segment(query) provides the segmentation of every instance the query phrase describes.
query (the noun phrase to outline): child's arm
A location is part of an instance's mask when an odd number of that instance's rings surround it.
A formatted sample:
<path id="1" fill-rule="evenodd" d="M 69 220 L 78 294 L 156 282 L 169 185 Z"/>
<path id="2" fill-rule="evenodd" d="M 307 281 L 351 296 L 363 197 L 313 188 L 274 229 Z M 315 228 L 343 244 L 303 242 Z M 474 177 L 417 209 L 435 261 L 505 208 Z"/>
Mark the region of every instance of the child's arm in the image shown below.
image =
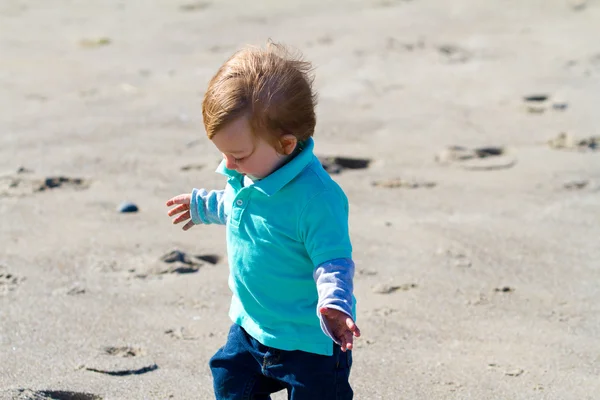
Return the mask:
<path id="1" fill-rule="evenodd" d="M 204 189 L 193 189 L 192 194 L 182 194 L 169 199 L 166 204 L 168 206 L 179 205 L 169 210 L 168 215 L 171 216 L 179 214 L 173 221 L 173 224 L 184 222 L 183 230 L 187 230 L 197 224 L 226 224 L 226 216 L 224 210 L 224 190 L 214 191 L 208 192 Z"/>
<path id="2" fill-rule="evenodd" d="M 226 216 L 224 212 L 224 190 L 212 191 L 208 192 L 204 189 L 196 189 L 194 188 L 191 195 L 191 201 L 190 205 L 191 219 L 195 224 L 226 224 Z"/>
<path id="3" fill-rule="evenodd" d="M 353 261 L 349 258 L 339 258 L 322 263 L 315 269 L 313 276 L 317 286 L 318 298 L 317 313 L 321 322 L 321 327 L 324 332 L 338 344 L 341 345 L 343 350 L 348 349 L 352 349 L 352 336 L 360 336 L 360 331 L 355 324 L 352 316 L 353 300 L 353 278 L 355 266 Z"/>
<path id="4" fill-rule="evenodd" d="M 306 250 L 316 268 L 313 273 L 314 280 L 317 284 L 318 300 L 317 314 L 320 318 L 323 331 L 341 346 L 342 350 L 353 349 L 353 336 L 360 337 L 360 331 L 354 322 L 353 315 L 352 279 L 354 272 L 354 264 L 351 259 L 352 248 L 349 237 L 348 216 L 348 202 L 343 192 L 336 190 L 328 190 L 320 193 L 310 200 L 305 207 L 299 219 L 299 237 L 304 242 Z"/>

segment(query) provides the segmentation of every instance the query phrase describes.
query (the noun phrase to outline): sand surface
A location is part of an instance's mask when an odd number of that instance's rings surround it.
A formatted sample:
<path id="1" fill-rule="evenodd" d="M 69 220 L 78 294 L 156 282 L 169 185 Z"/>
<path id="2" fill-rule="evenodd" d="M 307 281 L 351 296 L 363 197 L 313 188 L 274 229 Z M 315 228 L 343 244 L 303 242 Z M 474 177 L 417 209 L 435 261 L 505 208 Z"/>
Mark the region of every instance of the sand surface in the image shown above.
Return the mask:
<path id="1" fill-rule="evenodd" d="M 319 156 L 370 159 L 367 169 L 345 169 L 335 177 L 350 198 L 359 318 L 363 336 L 355 349 L 352 381 L 357 399 L 599 399 L 600 390 L 600 152 L 589 138 L 600 134 L 600 1 L 535 0 L 213 1 L 190 3 L 168 0 L 4 0 L 0 2 L 0 399 L 212 399 L 209 357 L 224 343 L 228 327 L 227 262 L 223 226 L 196 227 L 187 233 L 170 224 L 164 200 L 194 187 L 221 188 L 225 182 L 214 171 L 220 156 L 203 133 L 200 103 L 209 78 L 233 51 L 244 44 L 262 44 L 269 38 L 297 47 L 315 64 L 320 98 L 315 150 Z M 163 262 L 160 258 L 176 249 L 188 254 L 188 264 Z M 125 214 L 115 211 L 122 201 L 135 202 L 140 212 Z M 546 101 L 523 101 L 529 95 L 547 95 Z M 551 147 L 547 142 L 563 132 L 568 135 Z"/>

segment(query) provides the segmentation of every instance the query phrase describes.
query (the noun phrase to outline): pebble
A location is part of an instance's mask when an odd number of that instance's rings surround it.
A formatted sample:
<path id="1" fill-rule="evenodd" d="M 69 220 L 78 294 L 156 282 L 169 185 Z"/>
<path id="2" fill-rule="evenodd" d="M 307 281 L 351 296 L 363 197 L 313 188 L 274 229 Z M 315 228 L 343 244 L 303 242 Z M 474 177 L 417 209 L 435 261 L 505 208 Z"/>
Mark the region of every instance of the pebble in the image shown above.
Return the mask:
<path id="1" fill-rule="evenodd" d="M 557 102 L 558 103 L 553 103 L 552 107 L 556 110 L 563 111 L 567 109 L 568 108 L 568 104 L 567 103 L 563 103 Z"/>
<path id="2" fill-rule="evenodd" d="M 123 202 L 118 206 L 117 211 L 121 213 L 131 213 L 138 212 L 138 207 L 136 204 L 129 202 Z"/>
<path id="3" fill-rule="evenodd" d="M 550 96 L 546 94 L 532 94 L 534 95 L 529 95 L 524 97 L 524 101 L 529 102 L 544 102 L 548 100 Z"/>

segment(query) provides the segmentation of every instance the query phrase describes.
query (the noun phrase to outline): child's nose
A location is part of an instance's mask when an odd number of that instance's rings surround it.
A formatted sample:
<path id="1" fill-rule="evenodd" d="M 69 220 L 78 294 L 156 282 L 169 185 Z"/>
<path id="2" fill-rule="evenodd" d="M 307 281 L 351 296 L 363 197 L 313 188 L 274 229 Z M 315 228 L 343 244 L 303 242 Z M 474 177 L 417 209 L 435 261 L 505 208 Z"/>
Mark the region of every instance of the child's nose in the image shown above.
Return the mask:
<path id="1" fill-rule="evenodd" d="M 235 169 L 236 165 L 236 164 L 233 157 L 225 155 L 224 154 L 225 162 L 225 167 L 228 169 Z"/>

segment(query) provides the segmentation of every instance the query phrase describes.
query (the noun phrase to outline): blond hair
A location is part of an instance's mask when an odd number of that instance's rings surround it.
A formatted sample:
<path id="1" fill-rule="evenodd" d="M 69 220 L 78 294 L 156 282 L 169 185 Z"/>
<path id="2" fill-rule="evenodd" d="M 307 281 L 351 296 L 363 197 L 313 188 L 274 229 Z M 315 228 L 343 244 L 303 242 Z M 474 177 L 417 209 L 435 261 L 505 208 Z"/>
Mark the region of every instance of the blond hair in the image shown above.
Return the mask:
<path id="1" fill-rule="evenodd" d="M 266 139 L 279 150 L 279 138 L 284 134 L 292 134 L 300 141 L 304 141 L 313 135 L 316 122 L 315 112 L 316 96 L 312 89 L 313 77 L 311 64 L 298 56 L 294 57 L 284 46 L 269 42 L 265 49 L 252 47 L 245 48 L 237 52 L 222 65 L 210 82 L 203 100 L 202 111 L 206 132 L 210 139 L 227 124 L 242 116 L 248 117 L 254 135 L 266 135 Z"/>

